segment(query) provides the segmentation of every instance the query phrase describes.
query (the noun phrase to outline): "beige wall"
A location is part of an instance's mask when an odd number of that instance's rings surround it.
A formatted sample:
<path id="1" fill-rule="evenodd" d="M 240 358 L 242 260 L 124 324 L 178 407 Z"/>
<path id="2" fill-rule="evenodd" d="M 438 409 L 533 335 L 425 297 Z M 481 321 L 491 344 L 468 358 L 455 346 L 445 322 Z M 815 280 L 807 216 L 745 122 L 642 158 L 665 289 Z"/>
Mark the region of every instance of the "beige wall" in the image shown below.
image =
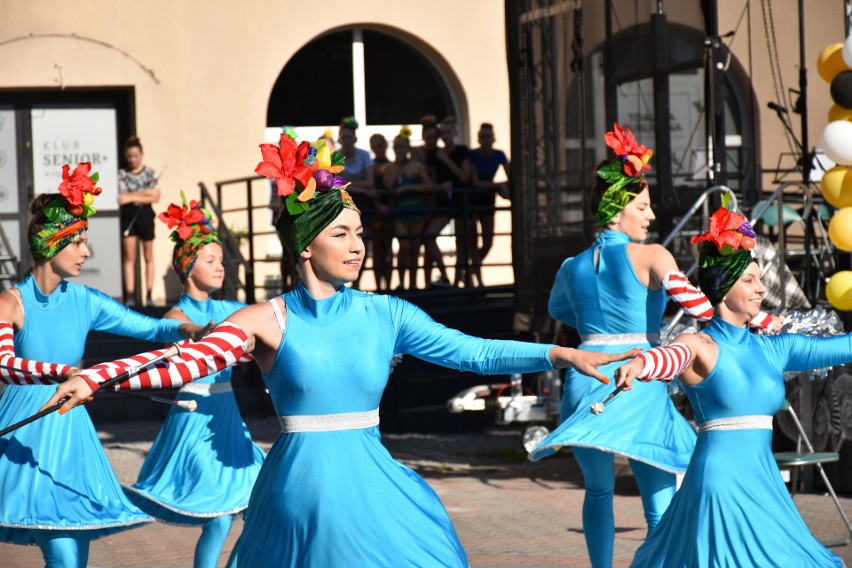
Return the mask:
<path id="1" fill-rule="evenodd" d="M 262 141 L 268 98 L 274 82 L 291 55 L 313 38 L 329 30 L 353 25 L 376 26 L 414 38 L 446 62 L 466 104 L 469 144 L 480 121 L 494 122 L 501 148 L 509 148 L 509 108 L 502 1 L 496 0 L 397 0 L 329 0 L 325 2 L 189 0 L 150 0 L 134 3 L 118 0 L 4 0 L 0 28 L 0 89 L 33 87 L 134 86 L 136 95 L 136 125 L 146 149 L 146 162 L 157 170 L 168 168 L 162 180 L 163 198 L 160 208 L 177 199 L 181 187 L 193 195 L 198 183 L 250 175 L 260 156 L 256 145 Z M 779 153 L 788 151 L 780 124 L 765 103 L 774 100 L 760 6 L 754 2 L 741 20 L 746 0 L 719 0 L 720 32 L 738 29 L 731 48 L 752 77 L 760 111 L 763 165 L 773 167 Z M 842 2 L 819 0 L 806 2 L 807 42 L 811 145 L 818 143 L 831 102 L 828 87 L 816 74 L 816 57 L 827 44 L 843 40 Z M 797 0 L 773 0 L 772 5 L 781 60 L 781 75 L 787 87 L 798 88 Z M 156 243 L 158 281 L 168 270 L 171 247 L 162 228 Z M 306 77 L 300 89 L 321 89 L 331 80 L 318 68 L 316 77 Z M 154 296 L 163 298 L 163 286 L 159 282 Z M 98 43 L 72 38 L 72 34 Z M 64 37 L 41 37 L 57 33 Z"/>
<path id="2" fill-rule="evenodd" d="M 502 2 L 491 0 L 432 0 L 426 2 L 371 0 L 330 0 L 326 2 L 189 0 L 148 0 L 134 3 L 118 0 L 4 0 L 0 28 L 0 88 L 108 86 L 134 86 L 136 94 L 136 124 L 146 152 L 146 163 L 158 170 L 167 168 L 161 184 L 164 192 L 160 208 L 177 199 L 181 187 L 193 195 L 199 181 L 212 182 L 251 174 L 260 157 L 257 144 L 262 142 L 269 94 L 281 70 L 294 53 L 313 38 L 332 29 L 354 25 L 378 26 L 412 36 L 446 60 L 462 91 L 470 124 L 493 121 L 504 148 L 509 146 L 509 109 Z M 168 270 L 171 248 L 165 231 L 160 229 L 155 249 L 158 279 Z M 332 80 L 318 68 L 316 77 L 306 77 L 300 89 L 322 89 Z M 99 44 L 72 38 L 71 34 L 96 40 Z M 26 37 L 62 33 L 65 37 Z M 164 297 L 159 283 L 154 297 Z"/>
<path id="3" fill-rule="evenodd" d="M 780 153 L 791 152 L 785 140 L 782 123 L 778 120 L 774 111 L 767 108 L 767 102 L 774 101 L 791 109 L 787 101 L 781 102 L 775 95 L 760 3 L 751 2 L 743 17 L 743 11 L 746 4 L 743 0 L 719 0 L 719 30 L 721 34 L 738 29 L 733 43 L 728 39 L 734 53 L 751 77 L 760 119 L 762 163 L 764 168 L 775 168 Z M 827 122 L 827 113 L 832 103 L 828 84 L 817 74 L 816 61 L 821 51 L 830 44 L 843 41 L 845 37 L 843 15 L 845 2 L 830 0 L 811 0 L 805 2 L 805 66 L 807 70 L 808 96 L 809 143 L 811 147 L 816 146 Z M 799 89 L 799 35 L 798 0 L 773 0 L 771 14 L 775 27 L 775 35 L 780 63 L 780 78 L 786 88 Z M 790 113 L 793 128 L 798 137 L 801 131 L 801 116 Z M 782 167 L 796 167 L 789 157 Z M 765 177 L 765 188 L 771 188 L 771 178 Z M 747 42 L 750 30 L 751 43 Z"/>

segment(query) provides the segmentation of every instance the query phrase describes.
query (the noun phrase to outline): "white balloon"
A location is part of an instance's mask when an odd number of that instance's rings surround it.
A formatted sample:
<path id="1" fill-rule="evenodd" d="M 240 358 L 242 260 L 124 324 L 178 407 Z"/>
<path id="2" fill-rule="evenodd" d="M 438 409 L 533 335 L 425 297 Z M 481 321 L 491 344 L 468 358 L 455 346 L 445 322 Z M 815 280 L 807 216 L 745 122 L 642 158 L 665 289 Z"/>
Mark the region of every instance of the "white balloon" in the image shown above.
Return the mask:
<path id="1" fill-rule="evenodd" d="M 843 120 L 830 122 L 824 130 L 819 144 L 827 157 L 838 164 L 847 165 L 852 165 L 852 122 Z"/>
<path id="2" fill-rule="evenodd" d="M 842 57 L 847 66 L 852 67 L 852 35 L 844 41 L 841 52 L 842 53 Z"/>

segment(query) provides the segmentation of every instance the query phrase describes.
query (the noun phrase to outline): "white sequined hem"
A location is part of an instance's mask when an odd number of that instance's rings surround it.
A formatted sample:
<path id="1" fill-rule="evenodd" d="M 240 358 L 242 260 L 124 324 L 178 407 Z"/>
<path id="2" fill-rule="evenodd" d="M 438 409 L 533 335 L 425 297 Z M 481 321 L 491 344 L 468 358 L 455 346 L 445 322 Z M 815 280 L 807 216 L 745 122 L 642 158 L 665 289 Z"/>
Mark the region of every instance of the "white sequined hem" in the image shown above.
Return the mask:
<path id="1" fill-rule="evenodd" d="M 205 513 L 200 513 L 183 510 L 174 507 L 154 498 L 148 494 L 128 486 L 123 486 L 124 489 L 133 493 L 163 508 L 172 512 L 186 517 L 203 519 L 230 516 L 240 515 L 247 509 L 248 505 L 238 507 L 228 511 Z M 158 521 L 171 524 L 182 525 L 179 522 L 163 521 L 157 518 Z"/>
<path id="2" fill-rule="evenodd" d="M 4 523 L 0 522 L 0 527 L 19 529 L 40 530 L 65 531 L 94 531 L 145 524 L 153 522 L 154 518 L 149 518 L 128 522 L 120 522 L 105 524 L 73 525 L 55 525 Z"/>
<path id="3" fill-rule="evenodd" d="M 680 469 L 658 463 L 643 457 L 620 451 L 614 450 L 608 447 L 586 444 L 570 443 L 572 444 L 550 444 L 539 449 L 549 449 L 554 451 L 558 451 L 565 447 L 579 447 L 593 449 L 612 454 L 646 464 L 666 472 L 674 474 L 681 474 L 686 471 L 686 467 Z M 530 461 L 537 461 L 547 456 L 543 456 Z"/>

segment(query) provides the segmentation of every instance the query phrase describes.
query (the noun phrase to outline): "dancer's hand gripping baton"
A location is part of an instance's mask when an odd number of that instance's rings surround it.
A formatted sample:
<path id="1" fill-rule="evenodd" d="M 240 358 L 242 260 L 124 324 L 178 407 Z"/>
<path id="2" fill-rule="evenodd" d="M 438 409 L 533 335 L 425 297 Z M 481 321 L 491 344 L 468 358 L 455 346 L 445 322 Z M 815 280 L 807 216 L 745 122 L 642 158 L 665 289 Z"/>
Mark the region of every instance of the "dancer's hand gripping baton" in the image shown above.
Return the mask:
<path id="1" fill-rule="evenodd" d="M 105 381 L 100 384 L 101 390 L 106 389 L 121 382 L 125 381 L 140 370 L 180 354 L 180 349 L 177 344 L 173 344 L 160 355 L 146 362 L 133 367 L 114 377 Z M 39 419 L 60 409 L 68 399 L 65 398 L 50 406 L 25 419 L 0 430 L 0 437 L 1 437 L 23 426 Z M 88 402 L 91 398 L 81 403 Z"/>

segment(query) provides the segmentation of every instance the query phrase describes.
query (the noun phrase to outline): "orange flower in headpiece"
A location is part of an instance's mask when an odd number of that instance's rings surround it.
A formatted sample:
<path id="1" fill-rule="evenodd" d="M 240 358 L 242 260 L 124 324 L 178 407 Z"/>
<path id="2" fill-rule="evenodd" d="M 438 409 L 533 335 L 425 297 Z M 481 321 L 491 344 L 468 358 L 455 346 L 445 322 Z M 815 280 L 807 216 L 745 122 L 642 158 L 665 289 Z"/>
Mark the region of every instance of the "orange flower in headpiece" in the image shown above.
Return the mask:
<path id="1" fill-rule="evenodd" d="M 604 138 L 606 143 L 622 161 L 624 172 L 627 176 L 635 177 L 645 170 L 651 169 L 648 163 L 653 154 L 653 151 L 638 143 L 629 128 L 623 128 L 615 122 L 613 132 L 606 133 Z"/>
<path id="2" fill-rule="evenodd" d="M 62 181 L 59 187 L 59 191 L 67 200 L 70 205 L 76 207 L 84 205 L 91 205 L 94 197 L 102 192 L 102 189 L 96 186 L 98 180 L 97 173 L 90 177 L 89 176 L 92 166 L 90 162 L 79 163 L 69 175 L 70 167 L 68 164 L 63 165 L 62 172 Z"/>
<path id="3" fill-rule="evenodd" d="M 263 176 L 275 179 L 279 196 L 287 196 L 295 191 L 297 182 L 305 189 L 312 191 L 315 186 L 312 167 L 304 164 L 309 154 L 310 144 L 304 140 L 297 148 L 295 141 L 288 134 L 282 134 L 278 146 L 271 144 L 260 144 L 263 160 L 256 168 L 255 172 Z"/>
<path id="4" fill-rule="evenodd" d="M 696 236 L 691 239 L 691 244 L 707 241 L 712 242 L 718 249 L 721 255 L 726 256 L 738 250 L 751 250 L 755 245 L 756 234 L 744 216 L 740 214 L 723 207 L 713 213 L 709 220 L 709 229 L 705 234 Z"/>

